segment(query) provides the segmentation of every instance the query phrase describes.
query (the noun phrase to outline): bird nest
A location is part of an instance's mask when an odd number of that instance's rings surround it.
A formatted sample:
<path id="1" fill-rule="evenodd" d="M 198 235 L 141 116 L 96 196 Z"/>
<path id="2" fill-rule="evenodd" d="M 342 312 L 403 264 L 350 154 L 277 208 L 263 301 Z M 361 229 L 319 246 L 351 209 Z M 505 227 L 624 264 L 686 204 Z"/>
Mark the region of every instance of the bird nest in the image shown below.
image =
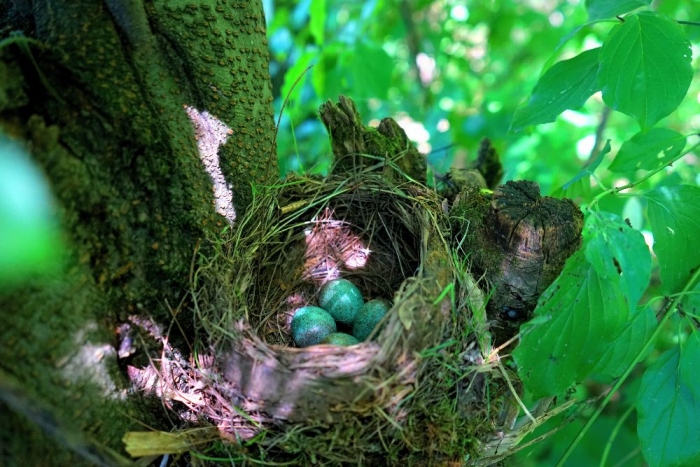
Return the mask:
<path id="1" fill-rule="evenodd" d="M 192 276 L 192 300 L 200 338 L 198 356 L 188 360 L 172 349 L 162 359 L 178 363 L 161 372 L 160 395 L 168 395 L 183 419 L 211 424 L 217 428 L 160 436 L 160 442 L 171 445 L 171 452 L 192 451 L 233 459 L 289 465 L 398 465 L 455 465 L 484 464 L 501 456 L 489 448 L 511 409 L 511 379 L 490 351 L 483 293 L 454 249 L 461 239 L 452 239 L 444 202 L 431 190 L 415 182 L 390 164 L 378 171 L 367 162 L 359 168 L 324 178 L 291 177 L 282 185 L 260 188 L 251 207 L 238 221 L 238 225 L 215 242 L 215 254 L 200 255 Z M 366 298 L 386 298 L 394 304 L 370 340 L 347 347 L 325 345 L 297 348 L 290 336 L 290 322 L 296 308 L 316 303 L 320 285 L 339 276 L 356 284 Z M 133 455 L 158 452 L 153 439 L 135 439 L 127 440 L 127 448 Z"/>

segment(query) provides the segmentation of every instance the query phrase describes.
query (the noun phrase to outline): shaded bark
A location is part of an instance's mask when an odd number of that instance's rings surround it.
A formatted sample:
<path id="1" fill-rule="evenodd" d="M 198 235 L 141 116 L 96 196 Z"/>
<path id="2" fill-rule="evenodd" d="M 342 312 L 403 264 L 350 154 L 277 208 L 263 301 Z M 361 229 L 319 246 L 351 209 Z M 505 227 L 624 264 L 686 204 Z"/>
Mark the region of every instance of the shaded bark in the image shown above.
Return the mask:
<path id="1" fill-rule="evenodd" d="M 214 236 L 228 222 L 214 210 L 212 182 L 200 159 L 192 125 L 183 105 L 214 114 L 232 130 L 227 144 L 218 151 L 223 172 L 236 191 L 235 208 L 243 211 L 251 198 L 251 183 L 263 183 L 277 175 L 264 17 L 261 2 L 201 2 L 106 0 L 37 0 L 5 3 L 0 8 L 0 37 L 15 31 L 34 41 L 19 40 L 0 50 L 0 69 L 8 79 L 0 82 L 0 129 L 8 135 L 25 140 L 32 158 L 44 171 L 55 196 L 69 251 L 62 277 L 44 278 L 0 299 L 5 322 L 0 331 L 0 370 L 21 388 L 27 403 L 49 408 L 55 424 L 108 450 L 120 451 L 122 434 L 141 423 L 162 425 L 161 403 L 126 393 L 127 384 L 117 364 L 115 324 L 133 314 L 151 315 L 166 325 L 175 318 L 186 331 L 192 318 L 179 313 L 186 298 L 190 265 L 198 241 Z M 56 466 L 80 461 L 51 441 L 44 441 L 34 425 L 4 405 L 0 436 L 4 465 L 45 465 L 47 458 Z"/>

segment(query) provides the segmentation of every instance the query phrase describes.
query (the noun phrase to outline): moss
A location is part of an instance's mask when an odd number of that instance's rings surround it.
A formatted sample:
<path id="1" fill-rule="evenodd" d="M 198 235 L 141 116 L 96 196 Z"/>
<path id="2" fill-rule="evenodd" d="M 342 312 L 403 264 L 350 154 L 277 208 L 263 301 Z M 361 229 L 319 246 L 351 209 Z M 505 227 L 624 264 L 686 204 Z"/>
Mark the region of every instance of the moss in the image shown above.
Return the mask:
<path id="1" fill-rule="evenodd" d="M 0 307 L 7 312 L 0 328 L 0 340 L 6 344 L 0 347 L 0 370 L 3 376 L 3 390 L 7 391 L 8 377 L 21 383 L 22 406 L 33 408 L 23 414 L 29 418 L 16 425 L 7 420 L 0 425 L 0 439 L 7 440 L 6 465 L 85 465 L 75 453 L 69 454 L 65 447 L 88 444 L 89 437 L 118 450 L 124 432 L 139 427 L 135 417 L 146 423 L 156 423 L 155 417 L 142 409 L 142 401 L 138 398 L 124 399 L 126 384 L 116 365 L 116 352 L 112 344 L 113 332 L 101 326 L 112 306 L 92 279 L 86 267 L 73 266 L 59 279 L 43 279 L 14 292 L 11 296 L 0 296 Z"/>
<path id="2" fill-rule="evenodd" d="M 4 112 L 10 110 L 21 107 L 27 104 L 28 98 L 23 88 L 24 81 L 21 78 L 21 73 L 16 63 L 8 60 L 8 62 L 0 62 L 0 112 Z M 2 51 L 0 48 L 0 55 Z"/>
<path id="3" fill-rule="evenodd" d="M 0 331 L 3 342 L 12 343 L 0 351 L 3 369 L 56 410 L 57 420 L 73 420 L 77 430 L 88 431 L 110 448 L 121 450 L 121 436 L 132 423 L 128 413 L 133 410 L 135 418 L 158 427 L 156 418 L 138 410 L 140 400 L 111 398 L 113 394 L 124 395 L 113 355 L 103 357 L 111 362 L 98 379 L 115 383 L 107 392 L 83 368 L 75 382 L 68 381 L 64 370 L 85 345 L 111 346 L 115 321 L 136 313 L 146 313 L 168 324 L 173 319 L 169 305 L 176 309 L 186 296 L 191 260 L 201 238 L 214 238 L 226 223 L 214 211 L 211 183 L 198 156 L 193 128 L 183 109 L 183 103 L 214 111 L 236 131 L 221 155 L 240 195 L 239 204 L 242 209 L 250 198 L 250 180 L 262 184 L 268 171 L 274 132 L 261 2 L 228 4 L 225 14 L 215 8 L 223 3 L 211 0 L 209 10 L 201 2 L 188 6 L 181 2 L 148 2 L 145 12 L 133 7 L 134 2 L 80 2 L 63 0 L 33 3 L 35 7 L 0 16 L 0 31 L 23 29 L 44 46 L 30 45 L 46 84 L 29 58 L 13 45 L 0 51 L 0 70 L 10 81 L 2 81 L 3 129 L 28 141 L 34 160 L 47 175 L 71 252 L 62 278 L 48 283 L 39 283 L 0 301 L 11 318 Z M 104 331 L 75 340 L 78 333 L 88 324 Z M 178 323 L 185 331 L 192 329 L 191 316 L 178 315 Z M 43 465 L 46 459 L 35 459 L 22 465 Z M 236 165 L 236 160 L 245 160 L 249 166 Z"/>
<path id="4" fill-rule="evenodd" d="M 471 187 L 461 192 L 450 209 L 449 216 L 454 244 L 458 247 L 456 253 L 462 257 L 468 257 L 470 264 L 477 265 L 476 275 L 484 272 L 483 268 L 478 270 L 479 265 L 496 265 L 500 264 L 502 253 L 495 245 L 485 228 L 486 218 L 489 213 L 491 198 L 485 194 L 477 187 Z"/>
<path id="5" fill-rule="evenodd" d="M 220 153 L 224 173 L 233 184 L 236 197 L 234 201 L 240 213 L 252 200 L 251 183 L 264 184 L 279 176 L 273 135 L 274 129 L 271 86 L 269 80 L 265 22 L 260 1 L 232 3 L 212 1 L 207 4 L 161 0 L 154 2 L 149 12 L 159 35 L 167 39 L 169 46 L 166 50 L 168 57 L 180 65 L 180 73 L 198 85 L 190 88 L 186 103 L 202 111 L 206 110 L 231 128 L 233 133 Z"/>

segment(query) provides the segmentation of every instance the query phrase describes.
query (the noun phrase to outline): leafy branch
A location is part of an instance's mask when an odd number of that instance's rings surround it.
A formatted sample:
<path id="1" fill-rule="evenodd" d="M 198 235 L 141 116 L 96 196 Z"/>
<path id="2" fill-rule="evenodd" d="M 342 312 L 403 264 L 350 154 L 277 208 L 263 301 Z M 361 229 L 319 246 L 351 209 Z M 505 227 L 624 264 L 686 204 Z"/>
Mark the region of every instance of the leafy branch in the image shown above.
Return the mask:
<path id="1" fill-rule="evenodd" d="M 668 166 L 673 165 L 673 164 L 687 155 L 694 152 L 696 149 L 700 148 L 700 142 L 698 142 L 672 159 L 672 160 L 663 166 L 649 172 L 639 179 L 621 186 L 610 188 L 595 196 L 589 204 L 587 209 L 590 211 L 596 206 L 601 199 L 607 196 L 619 194 L 620 192 L 631 189 L 639 185 L 649 179 L 663 170 Z"/>
<path id="2" fill-rule="evenodd" d="M 681 298 L 695 286 L 700 278 L 700 269 L 697 269 L 693 275 L 688 281 L 680 294 L 676 295 L 666 307 L 662 318 L 653 333 L 638 352 L 633 360 L 627 367 L 622 375 L 618 378 L 596 410 L 576 436 L 563 455 L 557 465 L 557 467 L 563 466 L 565 462 L 578 444 L 601 414 L 605 408 L 621 387 L 628 378 L 638 363 L 642 361 L 658 338 L 669 319 L 678 308 Z"/>
<path id="3" fill-rule="evenodd" d="M 605 188 L 595 173 L 611 151 L 610 142 L 569 182 L 557 191 L 561 194 L 582 193 L 587 212 L 583 249 L 570 258 L 559 278 L 541 297 L 533 320 L 521 327 L 521 343 L 513 354 L 522 380 L 535 397 L 550 397 L 564 392 L 571 386 L 597 374 L 615 378 L 614 384 L 558 462 L 561 467 L 638 364 L 643 362 L 696 286 L 700 277 L 700 255 L 695 240 L 700 237 L 700 187 L 666 182 L 636 196 L 647 204 L 645 218 L 654 239 L 653 246 L 662 282 L 645 304 L 639 304 L 643 294 L 648 293 L 653 265 L 649 247 L 642 234 L 617 215 L 600 208 L 602 199 L 641 186 L 700 148 L 700 141 L 685 149 L 688 137 L 674 130 L 655 126 L 660 120 L 675 111 L 687 93 L 693 76 L 690 44 L 680 24 L 687 24 L 653 11 L 641 11 L 627 15 L 610 30 L 600 46 L 548 67 L 534 87 L 530 99 L 516 111 L 510 129 L 514 131 L 555 120 L 564 110 L 580 108 L 592 95 L 600 91 L 605 105 L 636 120 L 641 130 L 622 144 L 607 170 L 632 180 L 620 186 Z M 639 438 L 646 461 L 652 466 L 691 465 L 700 461 L 700 420 L 689 416 L 700 403 L 700 383 L 690 367 L 700 359 L 700 333 L 693 327 L 679 331 L 678 343 L 650 363 L 643 375 L 636 404 Z M 590 21 L 598 21 L 623 14 L 650 3 L 645 1 L 605 2 L 592 0 L 587 3 Z M 672 297 L 658 322 L 652 304 L 662 296 Z M 593 196 L 590 185 L 593 180 L 604 189 Z"/>

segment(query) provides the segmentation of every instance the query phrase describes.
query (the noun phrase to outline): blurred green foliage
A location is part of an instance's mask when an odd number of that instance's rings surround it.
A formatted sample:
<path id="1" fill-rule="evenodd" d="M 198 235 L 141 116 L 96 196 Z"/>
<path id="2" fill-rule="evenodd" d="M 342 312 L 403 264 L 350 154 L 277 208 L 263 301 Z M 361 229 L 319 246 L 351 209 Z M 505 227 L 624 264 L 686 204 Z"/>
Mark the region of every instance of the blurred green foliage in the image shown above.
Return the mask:
<path id="1" fill-rule="evenodd" d="M 22 146 L 0 133 L 0 292 L 36 274 L 54 270 L 58 266 L 63 251 L 61 233 L 55 218 L 52 200 L 46 181 L 31 160 Z"/>
<path id="2" fill-rule="evenodd" d="M 599 93 L 578 110 L 565 112 L 555 122 L 515 132 L 508 132 L 517 107 L 528 98 L 544 66 L 555 60 L 572 58 L 582 50 L 599 47 L 614 23 L 607 21 L 576 29 L 589 20 L 583 1 L 466 2 L 454 0 L 432 1 L 404 1 L 372 0 L 357 2 L 306 0 L 295 2 L 270 0 L 266 2 L 276 111 L 289 99 L 281 120 L 278 142 L 282 174 L 291 171 L 325 172 L 328 168 L 329 148 L 316 112 L 320 104 L 343 93 L 353 98 L 366 121 L 376 121 L 390 115 L 398 120 L 438 172 L 445 172 L 450 165 L 461 166 L 474 158 L 479 139 L 489 136 L 502 153 L 506 179 L 528 179 L 538 181 L 544 194 L 551 193 L 572 178 L 589 161 L 605 108 Z M 697 106 L 700 84 L 696 79 L 679 109 L 661 123 L 685 135 L 698 126 Z M 608 138 L 614 142 L 611 155 L 638 130 L 626 116 L 613 111 L 597 141 L 599 149 Z M 693 20 L 688 2 L 662 1 L 656 10 L 680 20 Z M 695 182 L 695 169 L 674 171 L 685 182 Z M 616 176 L 606 171 L 601 181 L 607 186 L 615 184 Z M 690 40 L 700 37 L 700 28 L 686 27 Z M 622 214 L 624 203 L 617 203 L 612 212 Z M 602 162 L 603 169 L 611 162 L 611 156 Z M 569 37 L 558 51 L 555 47 Z"/>
<path id="3" fill-rule="evenodd" d="M 506 180 L 526 179 L 538 182 L 544 194 L 569 196 L 584 206 L 594 199 L 604 224 L 589 236 L 594 249 L 620 255 L 630 237 L 636 235 L 634 247 L 643 249 L 642 240 L 661 239 L 655 254 L 669 257 L 660 270 L 655 256 L 651 280 L 641 302 L 651 300 L 619 338 L 630 343 L 606 352 L 632 351 L 649 338 L 664 294 L 679 293 L 686 276 L 671 282 L 669 273 L 696 253 L 679 238 L 665 245 L 656 203 L 672 215 L 672 233 L 697 228 L 695 212 L 680 216 L 693 202 L 700 179 L 698 155 L 691 151 L 668 167 L 662 167 L 682 153 L 688 135 L 697 134 L 700 126 L 700 79 L 692 79 L 700 54 L 700 26 L 682 25 L 682 35 L 673 37 L 676 24 L 664 29 L 678 45 L 648 55 L 657 38 L 644 30 L 646 23 L 659 25 L 652 13 L 633 16 L 628 24 L 612 17 L 641 6 L 676 21 L 700 21 L 700 12 L 691 2 L 678 0 L 588 0 L 499 2 L 495 1 L 423 0 L 344 2 L 330 0 L 266 1 L 272 62 L 271 69 L 278 114 L 286 98 L 277 142 L 282 174 L 292 171 L 327 172 L 330 148 L 316 112 L 321 103 L 342 93 L 354 99 L 365 121 L 374 122 L 388 116 L 395 117 L 438 173 L 473 161 L 480 139 L 489 137 L 501 154 Z M 622 400 L 611 404 L 564 465 L 571 466 L 603 465 L 600 457 L 607 456 L 607 465 L 643 466 L 642 448 L 650 461 L 656 446 L 639 447 L 634 406 L 644 415 L 647 399 L 634 400 L 643 369 L 665 364 L 670 352 L 678 351 L 678 339 L 688 338 L 687 329 L 674 316 L 666 324 L 641 370 L 634 373 L 620 393 Z M 668 75 L 691 85 L 687 92 L 664 99 L 665 89 L 645 94 L 655 109 L 669 105 L 651 116 L 635 94 L 624 91 L 639 83 L 623 83 L 616 89 L 614 80 L 639 65 L 660 67 L 660 86 Z M 518 454 L 515 466 L 555 465 L 583 424 L 577 421 L 567 425 L 548 440 Z M 594 77 L 562 85 L 562 89 L 581 86 L 556 113 L 547 107 L 569 72 L 594 67 L 597 55 L 605 64 Z M 689 67 L 670 70 L 662 62 L 681 47 L 682 36 L 690 40 L 693 54 Z M 614 28 L 623 34 L 640 32 L 638 44 L 618 58 L 616 46 L 623 36 L 609 34 Z M 577 387 L 579 400 L 600 396 L 610 382 L 610 377 L 600 383 Z M 632 195 L 596 197 L 608 188 L 639 180 Z M 525 107 L 539 80 L 544 111 Z M 539 433 L 555 428 L 564 418 L 546 424 Z M 649 270 L 648 266 L 622 265 L 624 270 Z M 591 264 L 603 275 L 610 264 Z M 620 240 L 613 235 L 614 227 L 622 227 Z M 628 56 L 640 57 L 639 64 L 625 61 Z M 645 180 L 644 171 L 662 169 Z M 622 276 L 637 285 L 650 282 Z M 593 412 L 584 408 L 579 415 L 589 416 Z M 605 102 L 626 114 L 609 110 Z M 673 432 L 663 431 L 672 442 Z M 671 83 L 672 90 L 685 87 Z M 671 56 L 669 66 L 679 61 Z M 696 144 L 692 135 L 687 145 Z"/>

